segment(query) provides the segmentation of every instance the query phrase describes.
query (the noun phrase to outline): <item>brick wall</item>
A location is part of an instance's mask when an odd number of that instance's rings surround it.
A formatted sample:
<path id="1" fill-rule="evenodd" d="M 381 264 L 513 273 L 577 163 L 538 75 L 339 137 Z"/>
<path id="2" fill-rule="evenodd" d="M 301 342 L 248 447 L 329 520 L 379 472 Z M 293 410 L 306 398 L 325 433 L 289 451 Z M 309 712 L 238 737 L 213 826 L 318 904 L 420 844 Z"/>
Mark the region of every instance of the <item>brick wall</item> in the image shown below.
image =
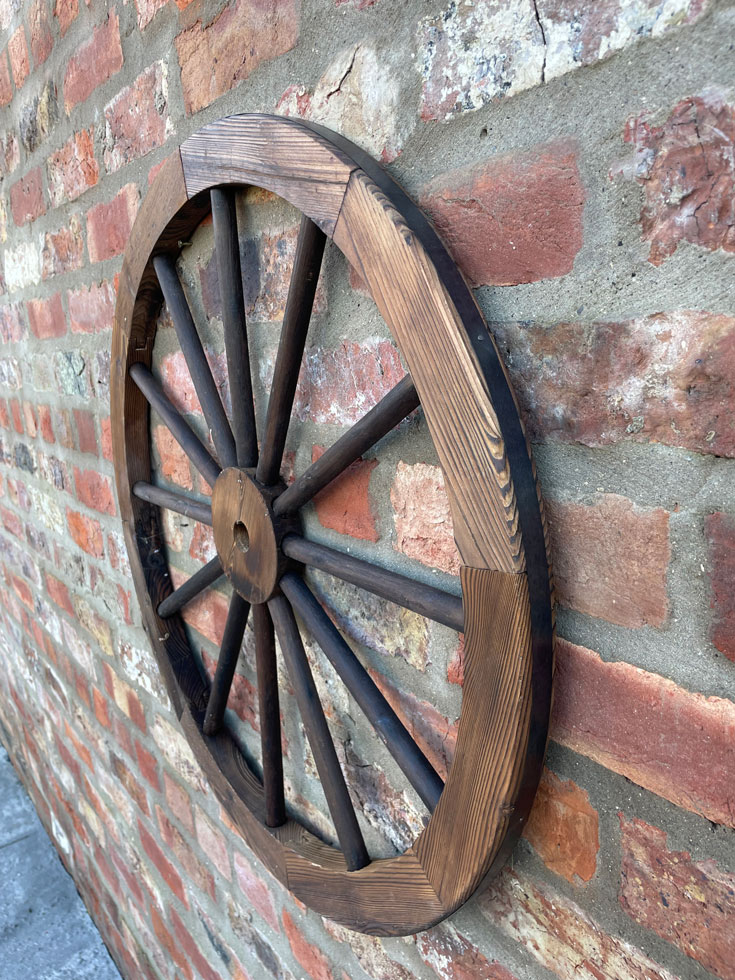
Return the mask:
<path id="1" fill-rule="evenodd" d="M 126 978 L 375 978 L 624 980 L 735 977 L 735 346 L 734 265 L 735 6 L 718 0 L 614 1 L 280 0 L 0 1 L 0 591 L 0 735 Z M 128 571 L 112 477 L 108 389 L 112 319 L 121 254 L 149 181 L 178 143 L 204 123 L 237 110 L 302 115 L 342 132 L 381 159 L 428 212 L 472 284 L 508 365 L 534 446 L 548 511 L 559 598 L 556 694 L 547 767 L 529 826 L 506 871 L 449 922 L 411 939 L 379 940 L 356 935 L 305 910 L 269 877 L 233 831 L 182 737 L 150 653 Z M 322 539 L 441 581 L 457 567 L 446 495 L 421 416 L 319 497 L 306 523 Z M 298 397 L 288 461 L 299 472 L 402 375 L 401 359 L 359 280 L 330 248 Z M 462 647 L 450 631 L 323 579 L 314 582 L 438 768 L 451 764 L 462 683 Z M 370 845 L 379 854 L 404 848 L 421 826 L 421 809 L 351 710 L 350 700 L 310 650 Z M 299 215 L 269 196 L 249 191 L 240 202 L 247 304 L 257 362 L 256 407 L 262 419 Z M 223 364 L 210 226 L 205 223 L 182 254 L 181 271 L 218 372 Z M 283 731 L 290 798 L 329 836 L 300 724 L 286 692 Z M 184 577 L 213 554 L 207 530 L 169 514 L 164 522 L 174 578 Z M 195 425 L 201 419 L 164 312 L 156 350 L 157 371 Z M 227 607 L 224 590 L 186 611 L 193 645 L 207 665 L 215 657 Z M 250 632 L 229 707 L 244 745 L 258 745 Z M 189 464 L 154 418 L 152 436 L 163 478 L 206 494 Z"/>

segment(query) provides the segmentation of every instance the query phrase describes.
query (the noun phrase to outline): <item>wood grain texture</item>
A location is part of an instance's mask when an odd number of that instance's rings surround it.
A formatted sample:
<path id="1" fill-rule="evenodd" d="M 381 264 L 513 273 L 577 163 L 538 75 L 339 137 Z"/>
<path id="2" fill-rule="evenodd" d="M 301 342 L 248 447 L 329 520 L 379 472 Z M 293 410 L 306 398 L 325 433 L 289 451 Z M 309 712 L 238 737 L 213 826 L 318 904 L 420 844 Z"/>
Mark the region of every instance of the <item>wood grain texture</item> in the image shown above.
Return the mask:
<path id="1" fill-rule="evenodd" d="M 315 136 L 294 120 L 276 116 L 247 114 L 231 116 L 208 125 L 188 138 L 181 146 L 181 157 L 189 196 L 218 184 L 236 183 L 251 184 L 270 190 L 284 197 L 309 216 L 331 238 L 349 177 L 355 165 L 347 156 L 324 139 Z"/>
<path id="2" fill-rule="evenodd" d="M 456 544 L 464 564 L 507 571 L 523 571 L 525 562 L 514 489 L 500 427 L 491 399 L 459 317 L 436 270 L 420 242 L 377 186 L 361 171 L 352 175 L 333 238 L 367 283 L 373 297 L 401 349 L 422 405 L 444 475 L 452 509 Z"/>

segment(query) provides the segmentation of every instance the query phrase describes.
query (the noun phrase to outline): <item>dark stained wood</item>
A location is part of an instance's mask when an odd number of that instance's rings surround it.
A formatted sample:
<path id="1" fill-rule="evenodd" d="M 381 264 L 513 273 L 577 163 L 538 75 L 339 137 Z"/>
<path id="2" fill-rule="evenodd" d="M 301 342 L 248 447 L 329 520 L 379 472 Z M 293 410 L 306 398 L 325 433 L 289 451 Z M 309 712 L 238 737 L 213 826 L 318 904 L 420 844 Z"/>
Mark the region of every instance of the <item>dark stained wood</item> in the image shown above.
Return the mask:
<path id="1" fill-rule="evenodd" d="M 282 596 L 275 596 L 268 604 L 310 745 L 312 750 L 324 793 L 348 869 L 357 870 L 369 863 L 369 858 L 324 714 L 294 616 L 288 603 Z"/>
<path id="2" fill-rule="evenodd" d="M 276 499 L 273 510 L 278 515 L 292 513 L 301 507 L 388 433 L 419 405 L 419 399 L 410 376 L 406 376 L 359 421 L 342 436 Z"/>
<path id="3" fill-rule="evenodd" d="M 249 845 L 269 870 L 311 908 L 354 929 L 385 935 L 409 934 L 430 927 L 458 908 L 482 879 L 505 861 L 529 811 L 541 769 L 549 714 L 552 660 L 552 618 L 543 521 L 532 461 L 507 377 L 472 294 L 423 215 L 375 162 L 343 138 L 300 120 L 250 115 L 205 126 L 172 155 L 142 202 L 121 270 L 113 342 L 111 393 L 114 460 L 123 529 L 146 628 L 185 734 L 212 787 Z M 208 691 L 178 614 L 161 621 L 155 610 L 171 589 L 155 506 L 131 492 L 137 482 L 151 483 L 148 405 L 129 372 L 136 362 L 149 368 L 162 294 L 153 267 L 154 254 L 176 254 L 209 209 L 209 187 L 229 183 L 255 184 L 280 193 L 332 237 L 366 282 L 394 335 L 421 401 L 444 473 L 460 555 L 468 568 L 462 571 L 468 657 L 457 751 L 443 794 L 423 833 L 405 854 L 349 871 L 343 855 L 292 820 L 269 829 L 263 786 L 224 727 L 215 737 L 202 732 Z"/>
<path id="4" fill-rule="evenodd" d="M 345 641 L 302 579 L 291 572 L 281 578 L 281 589 L 308 630 L 315 639 L 378 734 L 428 809 L 433 811 L 445 785 L 421 750 L 409 734 L 372 679 Z"/>
<path id="5" fill-rule="evenodd" d="M 236 446 L 236 464 L 241 467 L 252 467 L 257 463 L 258 451 L 251 373 L 246 325 L 234 190 L 213 188 L 210 193 L 212 205 L 212 214 L 222 308 L 226 354 L 232 409 L 233 428 Z"/>
<path id="6" fill-rule="evenodd" d="M 278 480 L 298 378 L 319 276 L 326 239 L 325 234 L 305 215 L 301 221 L 293 269 L 291 277 L 269 401 L 263 445 L 256 472 L 257 481 L 267 486 L 273 484 Z"/>
<path id="7" fill-rule="evenodd" d="M 206 735 L 215 735 L 221 728 L 239 656 L 250 608 L 250 604 L 235 592 L 231 598 L 225 627 L 202 729 Z"/>
<path id="8" fill-rule="evenodd" d="M 248 114 L 231 116 L 209 124 L 188 138 L 182 145 L 180 150 L 189 197 L 214 185 L 231 183 L 254 184 L 279 194 L 313 219 L 330 236 L 338 216 L 347 183 L 354 166 L 351 160 L 328 140 L 305 131 L 298 121 L 276 116 Z"/>
<path id="9" fill-rule="evenodd" d="M 462 632 L 464 627 L 463 603 L 461 598 L 331 548 L 292 534 L 284 538 L 281 546 L 285 555 L 304 564 L 321 570 L 422 615 Z"/>
<path id="10" fill-rule="evenodd" d="M 255 637 L 256 663 L 263 776 L 266 815 L 265 822 L 268 827 L 279 827 L 285 823 L 286 817 L 284 793 L 280 714 L 275 640 L 272 620 L 266 604 L 261 604 L 253 608 Z"/>
<path id="11" fill-rule="evenodd" d="M 147 367 L 140 363 L 134 363 L 130 369 L 130 376 L 148 401 L 156 410 L 174 437 L 200 473 L 213 485 L 219 474 L 220 468 L 188 424 L 169 400 L 160 385 Z"/>
<path id="12" fill-rule="evenodd" d="M 159 487 L 143 481 L 139 481 L 131 488 L 134 496 L 193 519 L 208 526 L 212 526 L 212 515 L 211 506 L 193 499 L 184 494 Z"/>
<path id="13" fill-rule="evenodd" d="M 157 609 L 159 617 L 164 619 L 177 613 L 187 604 L 195 598 L 202 592 L 220 579 L 223 575 L 222 565 L 218 556 L 216 556 L 195 573 L 161 602 Z"/>
<path id="14" fill-rule="evenodd" d="M 222 467 L 235 465 L 237 461 L 234 440 L 226 414 L 187 301 L 180 282 L 173 258 L 168 253 L 154 257 L 153 263 L 173 322 L 177 337 L 187 365 Z"/>

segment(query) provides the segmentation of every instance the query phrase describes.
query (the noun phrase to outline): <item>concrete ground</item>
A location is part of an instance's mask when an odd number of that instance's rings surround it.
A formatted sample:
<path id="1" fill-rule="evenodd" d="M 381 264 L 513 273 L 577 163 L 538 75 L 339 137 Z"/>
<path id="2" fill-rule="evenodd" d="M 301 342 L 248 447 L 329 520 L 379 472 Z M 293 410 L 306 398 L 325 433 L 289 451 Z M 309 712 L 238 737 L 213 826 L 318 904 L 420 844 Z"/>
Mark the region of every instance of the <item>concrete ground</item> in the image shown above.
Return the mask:
<path id="1" fill-rule="evenodd" d="M 111 958 L 70 877 L 63 866 L 15 772 L 4 749 L 0 745 L 0 979 L 9 980 L 120 980 L 120 975 Z"/>

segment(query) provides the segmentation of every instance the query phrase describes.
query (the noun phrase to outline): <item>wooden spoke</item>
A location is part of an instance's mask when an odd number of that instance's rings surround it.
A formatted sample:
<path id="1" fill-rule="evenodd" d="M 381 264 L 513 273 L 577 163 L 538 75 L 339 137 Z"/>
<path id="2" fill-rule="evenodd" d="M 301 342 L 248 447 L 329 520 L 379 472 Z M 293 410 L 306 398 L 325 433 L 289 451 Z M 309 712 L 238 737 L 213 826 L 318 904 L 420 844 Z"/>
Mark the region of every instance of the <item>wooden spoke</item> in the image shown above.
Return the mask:
<path id="1" fill-rule="evenodd" d="M 418 407 L 420 402 L 411 378 L 408 374 L 362 418 L 341 437 L 276 499 L 273 510 L 278 516 L 295 512 L 389 432 L 412 411 Z"/>
<path id="2" fill-rule="evenodd" d="M 348 869 L 357 870 L 369 863 L 369 858 L 324 714 L 291 607 L 283 596 L 275 596 L 268 604 L 306 731 L 329 808 Z"/>
<path id="3" fill-rule="evenodd" d="M 271 486 L 278 478 L 308 329 L 326 240 L 324 233 L 311 219 L 304 215 L 300 227 L 293 270 L 291 278 L 266 418 L 266 429 L 256 475 L 259 482 Z"/>
<path id="4" fill-rule="evenodd" d="M 145 481 L 140 481 L 133 485 L 132 492 L 136 497 L 193 519 L 208 526 L 212 526 L 212 513 L 211 506 L 193 499 L 184 494 L 155 486 Z"/>
<path id="5" fill-rule="evenodd" d="M 168 254 L 161 254 L 154 257 L 153 264 L 170 313 L 181 349 L 183 353 L 221 464 L 223 468 L 235 465 L 237 460 L 234 440 L 224 408 L 176 270 L 173 258 Z"/>
<path id="6" fill-rule="evenodd" d="M 461 598 L 431 586 L 425 585 L 400 574 L 386 570 L 365 561 L 293 534 L 288 534 L 282 542 L 283 553 L 293 559 L 332 575 L 435 621 L 462 632 L 464 628 L 463 602 Z"/>
<path id="7" fill-rule="evenodd" d="M 309 631 L 319 644 L 352 695 L 428 809 L 432 812 L 440 797 L 444 784 L 421 750 L 409 734 L 377 686 L 301 578 L 292 573 L 287 573 L 280 582 L 282 590 Z"/>
<path id="8" fill-rule="evenodd" d="M 223 319 L 225 344 L 232 408 L 232 416 L 238 466 L 245 468 L 255 466 L 258 453 L 250 361 L 249 356 L 241 270 L 235 199 L 234 191 L 214 187 L 210 193 Z"/>
<path id="9" fill-rule="evenodd" d="M 160 618 L 166 618 L 174 615 L 203 591 L 223 576 L 222 566 L 219 557 L 215 557 L 200 569 L 170 595 L 159 604 L 157 611 Z"/>
<path id="10" fill-rule="evenodd" d="M 256 648 L 256 660 L 264 790 L 266 807 L 266 824 L 270 827 L 280 827 L 286 820 L 283 779 L 279 696 L 278 687 L 276 653 L 272 620 L 266 604 L 253 607 Z"/>
<path id="11" fill-rule="evenodd" d="M 219 466 L 191 428 L 165 394 L 158 381 L 154 378 L 149 369 L 139 362 L 130 367 L 130 376 L 151 405 L 158 413 L 176 440 L 203 477 L 213 486 L 221 470 Z"/>
<path id="12" fill-rule="evenodd" d="M 221 728 L 234 675 L 236 669 L 250 608 L 250 604 L 235 591 L 231 599 L 214 677 L 207 705 L 203 727 L 205 734 L 214 736 Z"/>

